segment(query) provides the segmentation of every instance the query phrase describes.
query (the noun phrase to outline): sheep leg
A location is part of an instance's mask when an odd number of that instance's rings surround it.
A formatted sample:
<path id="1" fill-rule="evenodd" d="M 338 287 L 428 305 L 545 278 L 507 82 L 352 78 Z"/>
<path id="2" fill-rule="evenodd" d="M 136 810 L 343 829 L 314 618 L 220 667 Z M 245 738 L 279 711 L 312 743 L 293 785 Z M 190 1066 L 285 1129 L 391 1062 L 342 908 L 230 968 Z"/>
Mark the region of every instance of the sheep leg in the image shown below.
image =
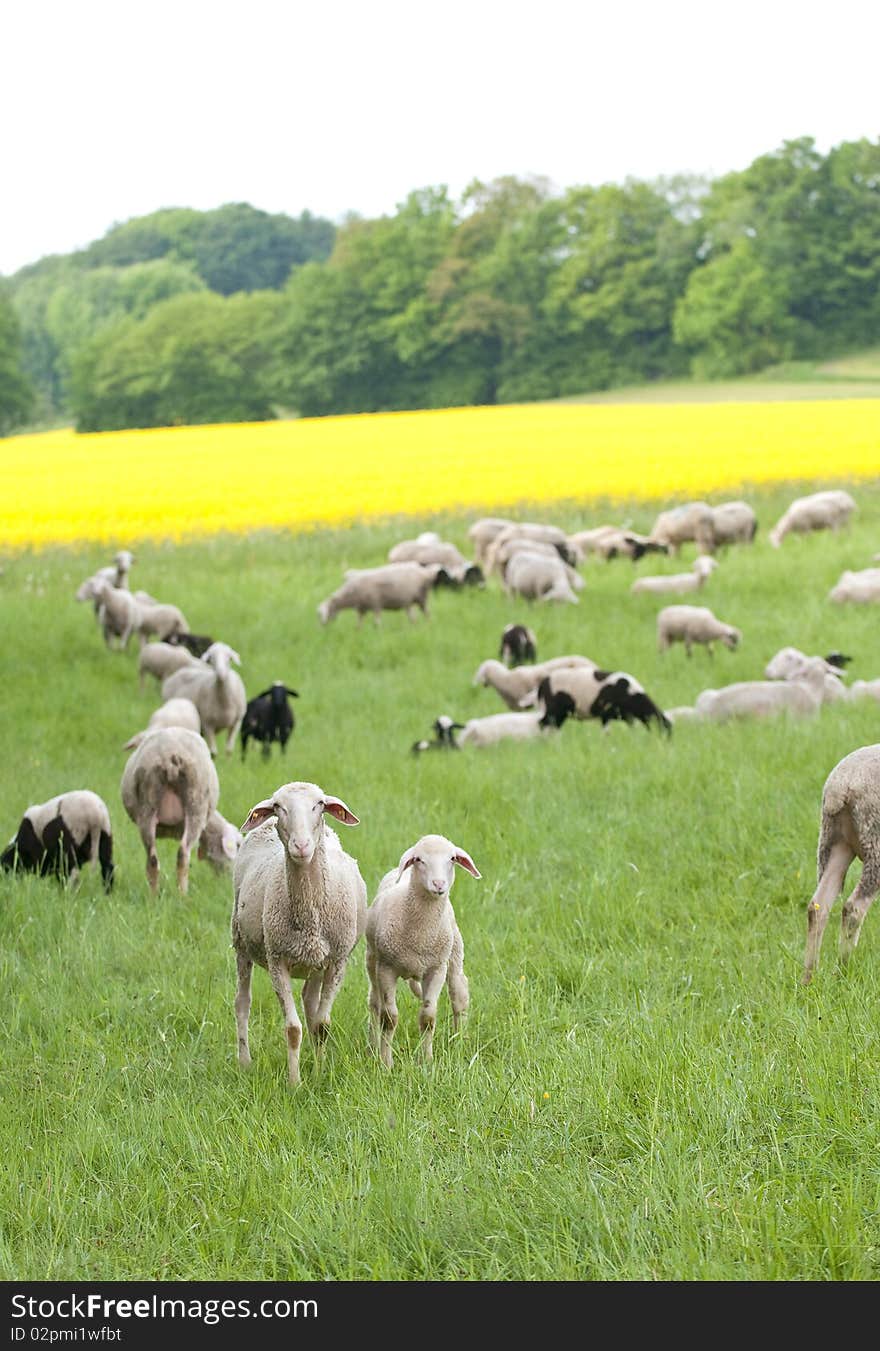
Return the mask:
<path id="1" fill-rule="evenodd" d="M 407 982 L 408 986 L 417 999 L 422 1000 L 422 986 L 421 982 L 410 977 Z"/>
<path id="2" fill-rule="evenodd" d="M 202 734 L 208 746 L 212 758 L 216 758 L 217 752 L 216 733 L 213 725 L 207 728 L 203 726 Z"/>
<path id="3" fill-rule="evenodd" d="M 845 903 L 843 909 L 839 954 L 841 961 L 847 962 L 858 943 L 863 922 L 867 912 L 880 890 L 880 860 L 869 859 L 865 860 L 860 881 L 852 894 Z"/>
<path id="4" fill-rule="evenodd" d="M 300 1082 L 299 1060 L 302 1037 L 302 1027 L 293 999 L 289 973 L 284 963 L 276 959 L 270 960 L 268 968 L 270 977 L 284 1015 L 288 1052 L 288 1072 L 290 1085 L 296 1085 Z"/>
<path id="5" fill-rule="evenodd" d="M 190 861 L 192 852 L 201 832 L 196 830 L 195 823 L 186 815 L 183 833 L 177 856 L 177 885 L 181 894 L 187 894 Z"/>
<path id="6" fill-rule="evenodd" d="M 446 977 L 446 969 L 442 966 L 428 972 L 422 981 L 422 1001 L 419 1012 L 419 1027 L 422 1037 L 421 1052 L 424 1062 L 430 1064 L 433 1058 L 433 1037 L 435 1028 L 438 999 Z"/>
<path id="7" fill-rule="evenodd" d="M 843 841 L 839 841 L 830 850 L 824 862 L 817 887 L 808 905 L 808 930 L 802 984 L 809 984 L 818 963 L 822 939 L 829 915 L 834 902 L 842 889 L 846 874 L 854 856 L 852 849 Z"/>
<path id="8" fill-rule="evenodd" d="M 368 949 L 366 960 L 366 964 L 369 981 L 368 1008 L 368 1042 L 369 1048 L 374 1054 L 378 1051 L 379 1043 L 379 1030 L 381 1014 L 381 1004 L 375 957 Z"/>
<path id="9" fill-rule="evenodd" d="M 302 989 L 302 1000 L 308 1031 L 313 1040 L 317 1040 L 316 1028 L 322 976 L 319 971 L 309 976 L 304 982 Z"/>
<path id="10" fill-rule="evenodd" d="M 243 719 L 240 719 L 228 730 L 225 750 L 227 755 L 231 755 L 233 750 L 237 735 Z"/>
<path id="11" fill-rule="evenodd" d="M 146 821 L 141 823 L 140 828 L 141 837 L 147 854 L 146 873 L 148 884 L 155 895 L 158 887 L 159 863 L 155 844 L 158 815 L 153 813 Z"/>
<path id="12" fill-rule="evenodd" d="M 414 604 L 407 607 L 407 615 L 410 623 L 416 623 L 416 618 L 415 613 L 416 605 Z"/>
<path id="13" fill-rule="evenodd" d="M 381 1034 L 380 1049 L 380 1060 L 390 1070 L 393 1065 L 392 1042 L 398 1019 L 398 1012 L 396 1002 L 396 993 L 397 977 L 392 969 L 377 962 L 375 974 L 378 987 L 379 1017 Z"/>
<path id="14" fill-rule="evenodd" d="M 453 947 L 446 973 L 446 982 L 453 1014 L 453 1028 L 456 1033 L 459 1029 L 460 1021 L 466 1014 L 469 1006 L 469 984 L 463 968 L 463 943 L 459 932 L 456 932 L 453 943 Z"/>
<path id="15" fill-rule="evenodd" d="M 237 956 L 238 984 L 234 1005 L 237 1029 L 238 1057 L 239 1065 L 245 1069 L 252 1064 L 249 1048 L 248 1026 L 251 1003 L 251 982 L 253 965 L 252 961 L 239 952 Z"/>
<path id="16" fill-rule="evenodd" d="M 320 1063 L 324 1044 L 329 1034 L 330 1028 L 332 1006 L 345 974 L 347 960 L 342 960 L 327 967 L 324 972 L 314 1029 L 309 1028 L 315 1044 L 316 1057 Z"/>
<path id="17" fill-rule="evenodd" d="M 692 655 L 692 646 L 690 638 L 686 638 L 685 643 L 686 655 L 689 660 Z"/>
<path id="18" fill-rule="evenodd" d="M 381 608 L 373 609 L 374 626 L 377 627 L 381 626 Z"/>

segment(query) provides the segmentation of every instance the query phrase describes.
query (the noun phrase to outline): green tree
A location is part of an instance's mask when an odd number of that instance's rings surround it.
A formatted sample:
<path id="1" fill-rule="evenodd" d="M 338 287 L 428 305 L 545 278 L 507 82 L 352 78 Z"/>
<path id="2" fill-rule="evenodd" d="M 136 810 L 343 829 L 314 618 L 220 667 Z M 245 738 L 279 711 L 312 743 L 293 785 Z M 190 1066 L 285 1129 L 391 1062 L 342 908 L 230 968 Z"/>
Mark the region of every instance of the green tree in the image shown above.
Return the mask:
<path id="1" fill-rule="evenodd" d="M 1 286 L 0 291 L 0 436 L 5 436 L 10 431 L 24 422 L 31 410 L 33 403 L 33 392 L 22 368 L 22 349 L 20 325 L 6 286 Z"/>

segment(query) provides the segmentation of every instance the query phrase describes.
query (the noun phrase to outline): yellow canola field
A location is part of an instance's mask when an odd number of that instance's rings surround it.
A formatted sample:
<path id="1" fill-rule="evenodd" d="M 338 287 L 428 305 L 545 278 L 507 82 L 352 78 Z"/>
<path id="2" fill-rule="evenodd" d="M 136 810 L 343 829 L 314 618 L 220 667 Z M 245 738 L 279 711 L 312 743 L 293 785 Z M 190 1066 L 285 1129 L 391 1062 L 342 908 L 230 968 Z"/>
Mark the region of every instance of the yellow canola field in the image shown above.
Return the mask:
<path id="1" fill-rule="evenodd" d="M 175 428 L 83 435 L 64 430 L 0 441 L 3 468 L 0 507 L 0 546 L 9 549 L 78 541 L 130 542 L 142 538 L 175 538 L 265 527 L 302 527 L 398 514 L 426 517 L 439 510 L 542 504 L 561 499 L 678 499 L 789 479 L 852 480 L 880 474 L 880 400 L 654 405 L 532 405 L 368 415 L 255 424 Z"/>

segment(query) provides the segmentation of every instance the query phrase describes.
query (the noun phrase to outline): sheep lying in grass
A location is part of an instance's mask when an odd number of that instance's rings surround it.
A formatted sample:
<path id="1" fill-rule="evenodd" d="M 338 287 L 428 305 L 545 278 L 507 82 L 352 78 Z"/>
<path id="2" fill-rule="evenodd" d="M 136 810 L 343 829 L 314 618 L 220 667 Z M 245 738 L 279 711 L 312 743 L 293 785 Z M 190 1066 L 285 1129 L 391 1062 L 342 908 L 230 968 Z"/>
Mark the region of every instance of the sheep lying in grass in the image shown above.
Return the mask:
<path id="1" fill-rule="evenodd" d="M 740 682 L 715 690 L 705 690 L 696 698 L 695 707 L 697 716 L 720 722 L 743 717 L 766 717 L 787 711 L 800 716 L 814 716 L 823 704 L 826 673 L 825 663 L 820 659 L 814 659 L 807 662 L 797 678 L 786 681 Z"/>
<path id="2" fill-rule="evenodd" d="M 855 680 L 849 690 L 849 698 L 855 700 L 868 698 L 872 698 L 880 702 L 880 679 L 876 679 L 871 681 Z"/>
<path id="3" fill-rule="evenodd" d="M 463 969 L 464 945 L 449 897 L 454 881 L 454 868 L 458 865 L 478 880 L 481 875 L 470 855 L 441 835 L 426 835 L 402 855 L 399 865 L 383 876 L 366 920 L 367 968 L 369 979 L 370 1045 L 387 1068 L 392 1068 L 392 1041 L 398 1020 L 396 989 L 398 979 L 405 979 L 420 1002 L 419 1023 L 423 1059 L 429 1064 L 433 1056 L 433 1039 L 439 995 L 445 982 L 449 993 L 455 1031 L 469 1006 L 468 982 Z"/>
<path id="4" fill-rule="evenodd" d="M 668 606 L 660 611 L 657 618 L 658 650 L 663 653 L 676 642 L 683 642 L 689 658 L 693 644 L 704 644 L 712 656 L 712 643 L 719 641 L 730 650 L 735 650 L 743 637 L 740 630 L 717 619 L 711 610 L 705 607 L 687 606 Z"/>
<path id="5" fill-rule="evenodd" d="M 828 599 L 836 603 L 854 603 L 863 604 L 880 602 L 880 568 L 871 568 L 858 571 L 844 571 L 834 588 L 829 592 Z"/>
<path id="6" fill-rule="evenodd" d="M 362 623 L 364 615 L 371 611 L 378 626 L 382 610 L 405 610 L 412 622 L 416 606 L 428 618 L 428 597 L 439 570 L 437 565 L 425 567 L 413 562 L 401 562 L 367 570 L 349 570 L 343 585 L 317 608 L 321 623 L 327 625 L 341 609 L 354 609 L 358 615 L 358 628 Z"/>
<path id="7" fill-rule="evenodd" d="M 859 748 L 843 758 L 830 773 L 823 788 L 817 859 L 818 885 L 808 905 L 808 925 L 803 982 L 809 984 L 818 963 L 822 938 L 833 903 L 842 890 L 852 859 L 859 858 L 863 865 L 859 882 L 843 906 L 840 946 L 840 958 L 847 961 L 857 945 L 865 915 L 880 890 L 880 744 Z"/>
<path id="8" fill-rule="evenodd" d="M 831 703 L 847 697 L 847 691 L 842 679 L 842 670 L 827 658 L 810 657 L 793 647 L 781 649 L 765 667 L 764 675 L 767 680 L 798 680 L 813 663 L 822 663 L 825 669 L 823 703 Z"/>
<path id="9" fill-rule="evenodd" d="M 167 678 L 162 685 L 162 695 L 165 700 L 175 697 L 190 698 L 199 711 L 202 732 L 212 756 L 217 754 L 216 735 L 218 731 L 227 730 L 226 754 L 230 756 L 247 707 L 247 698 L 243 681 L 231 668 L 231 662 L 240 665 L 240 657 L 228 644 L 217 642 L 211 647 L 201 660 L 179 670 Z"/>
<path id="10" fill-rule="evenodd" d="M 473 678 L 473 685 L 492 686 L 511 709 L 519 710 L 524 697 L 537 689 L 542 678 L 554 670 L 572 667 L 584 667 L 594 670 L 596 664 L 583 656 L 561 656 L 532 666 L 524 665 L 509 670 L 494 658 L 484 661 L 477 670 Z"/>
<path id="11" fill-rule="evenodd" d="M 191 854 L 197 844 L 200 858 L 206 857 L 217 868 L 228 866 L 235 856 L 240 840 L 239 832 L 216 811 L 219 795 L 219 783 L 214 765 L 203 738 L 195 732 L 179 727 L 169 727 L 150 732 L 130 756 L 122 776 L 121 797 L 126 811 L 139 830 L 147 855 L 146 874 L 149 887 L 155 893 L 158 886 L 159 864 L 156 848 L 156 837 L 172 837 L 180 840 L 177 858 L 177 884 L 182 893 L 187 893 Z"/>
<path id="12" fill-rule="evenodd" d="M 109 891 L 113 885 L 112 829 L 107 806 L 97 794 L 88 790 L 76 790 L 53 797 L 46 802 L 28 807 L 24 813 L 15 836 L 0 856 L 0 868 L 67 877 L 73 882 L 78 881 L 79 871 L 86 863 L 99 863 L 105 889 Z"/>
<path id="13" fill-rule="evenodd" d="M 771 545 L 778 549 L 788 533 L 807 533 L 827 529 L 838 530 L 847 524 L 852 512 L 856 510 L 856 503 L 848 492 L 838 490 L 827 490 L 797 499 L 792 503 L 771 531 L 769 537 Z"/>
<path id="14" fill-rule="evenodd" d="M 752 508 L 744 501 L 733 501 L 712 508 L 712 523 L 715 548 L 741 543 L 753 543 L 758 527 L 757 518 Z"/>
<path id="15" fill-rule="evenodd" d="M 573 716 L 576 710 L 573 698 L 565 692 L 548 693 L 537 710 L 525 712 L 511 712 L 471 719 L 465 724 L 459 739 L 459 746 L 486 747 L 508 739 L 520 740 L 537 738 L 552 730 L 560 728 L 569 716 Z"/>
<path id="16" fill-rule="evenodd" d="M 715 547 L 714 520 L 712 509 L 707 503 L 700 501 L 681 505 L 663 512 L 657 517 L 649 537 L 653 543 L 667 546 L 669 552 L 677 556 L 683 543 L 695 542 L 700 553 L 711 554 Z"/>
<path id="17" fill-rule="evenodd" d="M 537 658 L 537 642 L 534 632 L 529 628 L 521 624 L 510 624 L 505 627 L 502 634 L 499 656 L 501 661 L 508 667 L 512 667 L 535 662 Z"/>
<path id="18" fill-rule="evenodd" d="M 574 716 L 579 719 L 597 718 L 606 728 L 610 722 L 619 720 L 630 724 L 637 719 L 648 729 L 654 720 L 659 727 L 669 733 L 671 726 L 664 713 L 632 675 L 622 671 L 611 672 L 595 668 L 581 667 L 555 670 L 542 679 L 536 690 L 526 695 L 521 701 L 521 707 L 536 703 L 548 706 L 552 697 L 562 692 L 569 694 L 575 703 Z"/>
<path id="19" fill-rule="evenodd" d="M 123 749 L 130 750 L 137 748 L 151 732 L 164 728 L 181 727 L 196 733 L 200 733 L 200 716 L 198 710 L 189 698 L 172 698 L 162 705 L 151 715 L 147 728 L 135 734 L 124 744 Z"/>
<path id="20" fill-rule="evenodd" d="M 242 828 L 245 839 L 235 863 L 232 941 L 237 955 L 238 987 L 235 1002 L 239 1064 L 249 1066 L 248 1024 L 253 963 L 263 966 L 268 972 L 284 1015 L 290 1084 L 298 1083 L 302 1026 L 291 994 L 290 979 L 303 979 L 302 1000 L 309 1032 L 318 1056 L 329 1031 L 332 1006 L 345 972 L 347 961 L 366 925 L 366 888 L 355 860 L 344 852 L 337 836 L 324 820 L 326 814 L 347 825 L 358 825 L 358 819 L 343 802 L 312 783 L 294 782 L 279 787 L 272 797 L 254 805 Z"/>
<path id="21" fill-rule="evenodd" d="M 435 734 L 434 740 L 422 739 L 413 743 L 410 751 L 414 754 L 437 750 L 458 750 L 458 745 L 453 734 L 458 730 L 462 730 L 463 724 L 455 722 L 447 715 L 440 715 L 432 724 Z"/>
<path id="22" fill-rule="evenodd" d="M 144 689 L 146 675 L 152 675 L 161 683 L 176 671 L 195 664 L 196 660 L 185 647 L 176 646 L 169 643 L 149 643 L 141 648 L 138 659 L 138 666 L 140 690 Z"/>
<path id="23" fill-rule="evenodd" d="M 686 594 L 701 589 L 711 573 L 718 565 L 714 559 L 701 554 L 693 563 L 692 569 L 689 573 L 651 576 L 642 577 L 635 580 L 630 587 L 631 593 L 674 594 Z"/>

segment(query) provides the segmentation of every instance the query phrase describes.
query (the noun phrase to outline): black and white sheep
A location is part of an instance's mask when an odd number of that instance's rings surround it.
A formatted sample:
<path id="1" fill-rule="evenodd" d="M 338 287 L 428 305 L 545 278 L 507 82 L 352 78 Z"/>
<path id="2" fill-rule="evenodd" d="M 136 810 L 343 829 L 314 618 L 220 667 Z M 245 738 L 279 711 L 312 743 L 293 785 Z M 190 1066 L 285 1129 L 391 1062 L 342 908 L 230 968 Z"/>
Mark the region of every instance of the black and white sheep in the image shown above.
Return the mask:
<path id="1" fill-rule="evenodd" d="M 523 624 L 510 624 L 505 627 L 502 634 L 499 656 L 500 660 L 510 667 L 535 663 L 537 659 L 537 642 L 534 632 Z"/>
<path id="2" fill-rule="evenodd" d="M 463 729 L 463 724 L 455 722 L 446 715 L 440 715 L 433 723 L 435 737 L 432 741 L 425 738 L 416 741 L 411 747 L 411 753 L 416 754 L 426 751 L 441 750 L 458 750 L 458 745 L 455 739 L 454 732 Z"/>
<path id="3" fill-rule="evenodd" d="M 88 790 L 76 790 L 55 797 L 42 804 L 35 804 L 26 809 L 14 838 L 0 856 L 0 866 L 5 870 L 19 869 L 44 875 L 51 874 L 77 880 L 80 867 L 89 862 L 99 862 L 105 889 L 109 891 L 113 884 L 112 831 L 108 809 L 100 796 Z"/>

